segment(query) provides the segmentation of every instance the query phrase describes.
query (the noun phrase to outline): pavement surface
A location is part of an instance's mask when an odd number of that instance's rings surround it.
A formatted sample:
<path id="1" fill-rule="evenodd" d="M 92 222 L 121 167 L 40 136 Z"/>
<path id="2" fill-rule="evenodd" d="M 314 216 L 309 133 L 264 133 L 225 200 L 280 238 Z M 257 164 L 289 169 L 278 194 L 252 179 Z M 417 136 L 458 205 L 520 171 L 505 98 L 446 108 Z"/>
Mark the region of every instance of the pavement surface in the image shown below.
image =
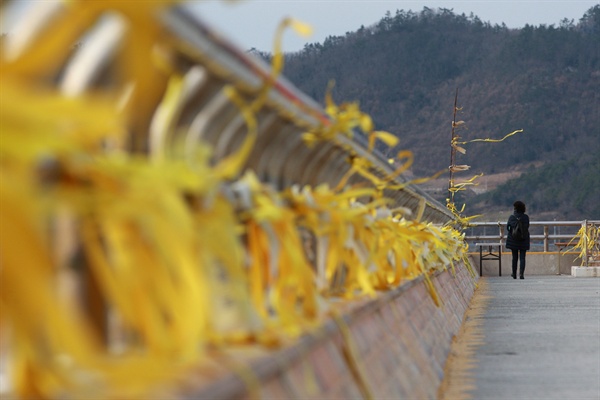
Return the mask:
<path id="1" fill-rule="evenodd" d="M 510 277 L 486 277 L 487 306 L 480 317 L 483 341 L 474 352 L 475 366 L 471 372 L 472 386 L 470 393 L 472 399 L 564 399 L 581 400 L 585 399 L 600 400 L 600 278 L 579 278 L 563 275 L 559 276 L 525 276 L 524 280 L 514 280 Z"/>

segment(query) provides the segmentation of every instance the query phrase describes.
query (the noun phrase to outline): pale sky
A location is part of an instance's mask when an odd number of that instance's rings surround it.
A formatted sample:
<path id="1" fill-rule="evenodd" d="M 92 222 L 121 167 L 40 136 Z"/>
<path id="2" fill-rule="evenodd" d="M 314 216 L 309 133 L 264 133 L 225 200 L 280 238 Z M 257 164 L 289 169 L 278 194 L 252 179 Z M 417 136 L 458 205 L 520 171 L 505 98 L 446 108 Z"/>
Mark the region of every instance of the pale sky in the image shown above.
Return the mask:
<path id="1" fill-rule="evenodd" d="M 400 10 L 420 12 L 424 7 L 452 9 L 455 14 L 464 14 L 469 16 L 471 12 L 483 21 L 501 25 L 503 21 L 509 28 L 520 28 L 528 24 L 536 26 L 542 24 L 558 26 L 561 20 L 566 18 L 577 23 L 584 13 L 599 2 L 587 0 L 485 0 L 432 0 L 428 1 L 354 0 L 244 0 L 234 1 L 212 0 L 194 0 L 186 2 L 187 6 L 204 21 L 245 50 L 253 47 L 259 50 L 272 52 L 274 33 L 278 24 L 284 17 L 289 16 L 310 24 L 314 33 L 308 38 L 300 37 L 290 31 L 285 34 L 283 40 L 283 51 L 290 52 L 301 50 L 306 43 L 321 43 L 329 36 L 343 36 L 346 32 L 355 31 L 362 25 L 366 27 L 378 22 L 388 10 L 394 15 L 396 10 Z"/>

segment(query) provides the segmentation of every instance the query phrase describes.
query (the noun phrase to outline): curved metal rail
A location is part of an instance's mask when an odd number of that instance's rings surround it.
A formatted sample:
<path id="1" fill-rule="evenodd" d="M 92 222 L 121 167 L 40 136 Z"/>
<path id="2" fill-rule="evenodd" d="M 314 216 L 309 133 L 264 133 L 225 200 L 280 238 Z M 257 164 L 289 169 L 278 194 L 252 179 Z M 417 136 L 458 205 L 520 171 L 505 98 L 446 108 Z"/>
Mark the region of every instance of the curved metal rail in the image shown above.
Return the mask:
<path id="1" fill-rule="evenodd" d="M 183 140 L 190 147 L 199 140 L 207 142 L 214 148 L 214 161 L 221 159 L 236 150 L 247 135 L 247 128 L 239 109 L 225 96 L 224 89 L 229 84 L 249 99 L 255 97 L 269 78 L 270 66 L 253 55 L 242 52 L 181 7 L 172 7 L 157 17 L 157 22 L 164 26 L 170 46 L 162 50 L 178 72 L 184 76 L 184 89 L 178 105 L 179 115 L 169 137 L 164 137 L 157 128 L 165 123 L 159 107 L 161 96 L 145 101 L 149 106 L 142 110 L 144 122 L 131 126 L 129 151 L 146 153 L 151 157 L 159 157 L 177 141 Z M 379 152 L 368 152 L 367 140 L 357 132 L 352 140 L 339 134 L 335 143 L 321 143 L 313 148 L 306 147 L 301 135 L 310 129 L 330 122 L 322 107 L 295 87 L 285 77 L 278 77 L 268 93 L 268 100 L 258 116 L 258 139 L 245 167 L 255 171 L 261 180 L 280 190 L 295 184 L 315 186 L 324 183 L 335 186 L 351 167 L 347 160 L 353 156 L 359 156 L 370 161 L 372 173 L 380 178 L 394 172 Z M 114 57 L 126 32 L 126 25 L 118 16 L 108 15 L 104 19 L 82 33 L 81 39 L 85 44 L 74 48 L 67 60 L 57 63 L 58 67 L 49 72 L 49 79 L 65 93 L 74 96 L 87 91 L 101 91 L 116 84 Z M 393 207 L 403 207 L 411 210 L 413 217 L 420 214 L 423 221 L 441 224 L 452 220 L 453 216 L 444 206 L 416 187 L 410 185 L 400 190 L 385 190 L 384 195 L 394 201 Z M 21 19 L 20 34 L 26 37 L 52 22 L 59 20 L 62 6 L 58 2 L 33 9 Z M 367 181 L 356 173 L 350 180 L 350 185 Z M 397 177 L 394 183 L 405 183 L 404 177 Z"/>

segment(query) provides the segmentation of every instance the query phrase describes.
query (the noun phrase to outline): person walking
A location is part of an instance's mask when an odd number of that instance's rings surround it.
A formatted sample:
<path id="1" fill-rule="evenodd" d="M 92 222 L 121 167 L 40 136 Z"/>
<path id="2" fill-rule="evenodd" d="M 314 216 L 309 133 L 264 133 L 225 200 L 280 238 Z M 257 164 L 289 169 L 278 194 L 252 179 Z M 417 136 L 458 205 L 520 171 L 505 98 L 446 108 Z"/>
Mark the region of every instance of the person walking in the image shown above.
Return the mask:
<path id="1" fill-rule="evenodd" d="M 524 274 L 526 263 L 526 251 L 530 249 L 529 221 L 529 217 L 526 213 L 526 205 L 521 201 L 515 201 L 513 205 L 514 207 L 514 212 L 509 218 L 507 224 L 508 235 L 507 236 L 506 247 L 512 251 L 512 275 L 513 279 L 516 279 L 518 261 L 520 263 L 520 279 L 524 279 Z"/>

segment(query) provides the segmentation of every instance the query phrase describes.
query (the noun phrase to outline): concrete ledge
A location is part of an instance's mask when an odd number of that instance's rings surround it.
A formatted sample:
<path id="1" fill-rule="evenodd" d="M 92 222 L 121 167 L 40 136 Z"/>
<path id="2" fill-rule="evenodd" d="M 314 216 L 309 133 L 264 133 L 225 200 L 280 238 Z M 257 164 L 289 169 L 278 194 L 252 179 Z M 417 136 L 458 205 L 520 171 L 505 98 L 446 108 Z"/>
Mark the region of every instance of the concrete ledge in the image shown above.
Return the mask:
<path id="1" fill-rule="evenodd" d="M 572 266 L 571 269 L 571 275 L 574 277 L 600 277 L 600 267 L 584 267 Z"/>
<path id="2" fill-rule="evenodd" d="M 470 276 L 465 266 L 456 264 L 456 275 L 449 271 L 439 272 L 430 277 L 443 305 L 437 308 L 428 293 L 423 276 L 374 299 L 359 301 L 349 307 L 336 319 L 325 321 L 323 325 L 282 349 L 277 350 L 259 349 L 228 351 L 227 359 L 216 363 L 222 367 L 220 371 L 213 369 L 193 374 L 173 397 L 179 399 L 212 399 L 243 400 L 251 398 L 276 399 L 333 399 L 406 398 L 435 399 L 443 377 L 443 370 L 454 335 L 458 332 L 476 286 L 477 279 Z M 235 360 L 235 368 L 231 369 L 231 360 Z"/>

